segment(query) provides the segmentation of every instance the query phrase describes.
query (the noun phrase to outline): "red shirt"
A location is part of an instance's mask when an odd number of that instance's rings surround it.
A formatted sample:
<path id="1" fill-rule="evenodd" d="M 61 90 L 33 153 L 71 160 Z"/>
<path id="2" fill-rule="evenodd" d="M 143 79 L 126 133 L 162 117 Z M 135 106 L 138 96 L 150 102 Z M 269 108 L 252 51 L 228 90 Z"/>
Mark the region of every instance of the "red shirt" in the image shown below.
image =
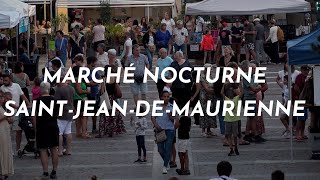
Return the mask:
<path id="1" fill-rule="evenodd" d="M 300 91 L 300 92 L 295 91 L 293 87 L 292 95 L 294 97 L 291 99 L 295 100 L 299 99 L 300 94 L 303 89 L 305 85 L 305 83 L 307 76 L 306 76 L 302 73 L 301 73 L 296 77 L 295 84 L 296 85 L 297 85 Z"/>
<path id="2" fill-rule="evenodd" d="M 203 50 L 210 51 L 214 50 L 214 42 L 213 38 L 211 34 L 209 35 L 207 34 L 203 37 L 200 50 Z"/>

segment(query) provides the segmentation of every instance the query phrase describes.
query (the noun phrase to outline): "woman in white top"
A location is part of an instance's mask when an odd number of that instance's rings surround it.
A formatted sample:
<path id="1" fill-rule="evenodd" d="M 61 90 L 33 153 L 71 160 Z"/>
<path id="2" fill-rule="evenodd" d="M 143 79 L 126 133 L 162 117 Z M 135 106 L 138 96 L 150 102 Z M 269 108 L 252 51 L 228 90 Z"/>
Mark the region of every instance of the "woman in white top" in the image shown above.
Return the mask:
<path id="1" fill-rule="evenodd" d="M 97 19 L 97 25 L 93 27 L 94 38 L 93 43 L 94 41 L 94 48 L 96 52 L 97 50 L 98 44 L 103 43 L 104 43 L 105 39 L 105 28 L 102 24 L 102 20 L 101 19 Z"/>
<path id="2" fill-rule="evenodd" d="M 166 30 L 168 30 L 171 36 L 172 36 L 174 28 L 175 28 L 175 23 L 173 19 L 171 18 L 170 17 L 168 13 L 169 12 L 165 12 L 165 16 L 163 20 L 162 18 L 161 24 L 164 23 L 166 24 Z M 173 42 L 169 41 L 169 45 L 168 54 L 171 54 L 172 47 L 172 43 Z"/>
<path id="3" fill-rule="evenodd" d="M 105 45 L 104 43 L 100 43 L 99 45 L 98 43 L 97 49 L 98 53 L 97 51 L 97 58 L 98 60 L 96 64 L 96 67 L 104 67 L 109 64 L 109 61 L 108 54 L 109 53 L 105 52 Z"/>

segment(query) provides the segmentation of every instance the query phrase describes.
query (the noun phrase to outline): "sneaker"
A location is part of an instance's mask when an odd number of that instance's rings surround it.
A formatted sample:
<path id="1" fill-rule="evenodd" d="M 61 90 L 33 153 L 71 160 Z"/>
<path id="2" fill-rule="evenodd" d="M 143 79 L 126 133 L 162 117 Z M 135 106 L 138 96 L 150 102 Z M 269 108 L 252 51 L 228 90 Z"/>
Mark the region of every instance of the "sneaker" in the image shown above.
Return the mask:
<path id="1" fill-rule="evenodd" d="M 233 149 L 232 148 L 228 154 L 228 156 L 234 156 L 235 154 L 235 153 Z"/>
<path id="2" fill-rule="evenodd" d="M 143 160 L 141 160 L 141 162 L 146 163 L 148 161 L 145 159 Z"/>
<path id="3" fill-rule="evenodd" d="M 168 173 L 167 168 L 168 167 L 163 167 L 163 171 L 162 172 L 163 174 L 167 174 Z"/>
<path id="4" fill-rule="evenodd" d="M 265 139 L 260 136 L 255 136 L 254 138 L 254 142 L 257 143 L 261 143 L 265 142 Z"/>
<path id="5" fill-rule="evenodd" d="M 182 175 L 182 170 L 180 169 L 176 169 L 176 171 L 178 175 Z"/>
<path id="6" fill-rule="evenodd" d="M 234 148 L 236 149 L 234 150 L 236 155 L 240 155 L 239 154 L 238 148 Z"/>
<path id="7" fill-rule="evenodd" d="M 250 142 L 253 142 L 253 138 L 249 137 L 251 136 L 245 135 L 243 138 L 243 140 Z"/>
<path id="8" fill-rule="evenodd" d="M 167 165 L 166 169 L 167 171 L 170 170 L 170 165 Z"/>
<path id="9" fill-rule="evenodd" d="M 134 161 L 134 163 L 139 163 L 143 161 L 140 159 L 136 159 L 138 160 Z"/>
<path id="10" fill-rule="evenodd" d="M 41 175 L 41 176 L 34 178 L 34 180 L 49 180 L 49 175 Z"/>
<path id="11" fill-rule="evenodd" d="M 207 135 L 204 131 L 201 135 L 203 136 L 201 137 L 207 137 Z"/>
<path id="12" fill-rule="evenodd" d="M 290 137 L 290 131 L 289 130 L 285 130 L 282 134 L 282 138 L 283 137 L 287 139 L 291 138 Z"/>
<path id="13" fill-rule="evenodd" d="M 172 168 L 176 168 L 177 166 L 177 164 L 173 162 L 171 162 L 169 164 L 171 169 Z"/>
<path id="14" fill-rule="evenodd" d="M 57 179 L 57 177 L 56 173 L 54 174 L 51 173 L 50 175 L 50 179 Z"/>

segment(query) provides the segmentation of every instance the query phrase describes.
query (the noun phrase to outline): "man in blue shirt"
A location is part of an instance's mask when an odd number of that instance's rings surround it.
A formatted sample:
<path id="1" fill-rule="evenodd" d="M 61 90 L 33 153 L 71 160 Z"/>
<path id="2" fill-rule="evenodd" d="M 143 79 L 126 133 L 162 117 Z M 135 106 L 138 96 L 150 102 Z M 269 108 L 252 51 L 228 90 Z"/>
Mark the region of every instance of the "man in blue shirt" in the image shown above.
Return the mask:
<path id="1" fill-rule="evenodd" d="M 161 76 L 162 71 L 166 68 L 170 66 L 173 61 L 172 58 L 167 55 L 167 49 L 163 48 L 161 48 L 159 52 L 160 56 L 160 57 L 157 61 L 157 67 L 159 67 L 159 71 L 158 78 L 157 87 L 159 95 L 159 99 L 161 94 L 163 90 L 163 89 L 166 84 L 162 79 Z M 165 76 L 168 78 L 169 75 L 167 71 L 165 74 Z"/>
<path id="2" fill-rule="evenodd" d="M 90 70 L 90 74 L 89 74 L 88 78 L 90 82 L 91 83 L 87 84 L 91 89 L 91 93 L 87 96 L 88 100 L 95 100 L 96 102 L 94 105 L 94 109 L 92 113 L 96 114 L 99 107 L 100 100 L 99 91 L 99 84 L 93 82 L 92 73 L 95 67 L 97 62 L 97 58 L 95 57 L 88 57 L 87 60 L 87 65 Z M 94 116 L 92 118 L 92 133 L 97 133 L 96 122 L 98 117 Z M 95 76 L 96 79 L 100 79 L 100 77 L 98 73 L 96 73 Z"/>

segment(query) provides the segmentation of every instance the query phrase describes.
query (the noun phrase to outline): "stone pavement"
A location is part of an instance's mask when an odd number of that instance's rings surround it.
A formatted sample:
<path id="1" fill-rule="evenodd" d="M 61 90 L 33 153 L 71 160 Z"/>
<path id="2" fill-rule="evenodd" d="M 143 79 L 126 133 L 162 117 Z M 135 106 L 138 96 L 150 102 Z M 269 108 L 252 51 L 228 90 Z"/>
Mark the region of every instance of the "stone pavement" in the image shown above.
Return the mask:
<path id="1" fill-rule="evenodd" d="M 191 132 L 191 141 L 189 149 L 190 168 L 191 176 L 180 176 L 179 179 L 207 179 L 217 176 L 216 167 L 217 163 L 222 160 L 229 160 L 233 166 L 232 177 L 243 180 L 269 180 L 272 172 L 279 169 L 285 172 L 287 180 L 318 180 L 320 176 L 320 161 L 310 160 L 310 148 L 308 142 L 293 142 L 294 152 L 294 160 L 290 161 L 290 141 L 281 137 L 281 134 L 284 129 L 278 117 L 271 117 L 265 114 L 266 135 L 264 136 L 268 141 L 262 144 L 254 144 L 239 147 L 240 156 L 228 157 L 229 148 L 222 146 L 222 136 L 210 138 L 205 138 L 201 137 L 201 131 L 199 127 L 193 126 Z M 92 175 L 96 175 L 100 179 L 104 179 L 108 180 L 115 179 L 150 180 L 165 180 L 172 176 L 178 176 L 174 169 L 170 169 L 167 175 L 162 175 L 162 161 L 157 152 L 157 148 L 154 142 L 152 127 L 150 121 L 146 137 L 146 145 L 148 162 L 144 164 L 133 164 L 137 157 L 137 150 L 134 131 L 129 124 L 129 117 L 124 117 L 128 133 L 108 138 L 83 140 L 78 138 L 73 138 L 73 148 L 71 156 L 65 156 L 59 159 L 58 179 L 65 180 L 89 180 Z M 41 163 L 39 159 L 34 159 L 30 154 L 20 159 L 14 157 L 15 175 L 9 179 L 16 180 L 30 180 L 42 173 Z M 276 74 L 284 66 L 280 65 L 267 65 L 268 69 L 267 78 L 269 89 L 266 93 L 264 102 L 271 100 L 281 100 L 281 90 L 275 82 Z M 132 96 L 128 85 L 121 84 L 123 95 L 123 99 L 128 100 L 128 109 L 134 109 Z M 158 97 L 155 83 L 150 81 L 148 85 L 149 92 L 146 97 L 150 103 Z M 243 128 L 246 121 L 245 117 L 241 117 Z M 91 130 L 91 122 L 88 123 L 89 130 Z M 219 128 L 214 131 L 219 135 Z M 177 155 L 177 163 L 179 168 L 179 159 Z M 41 66 L 45 63 L 42 57 Z M 150 120 L 150 114 L 146 118 Z"/>

